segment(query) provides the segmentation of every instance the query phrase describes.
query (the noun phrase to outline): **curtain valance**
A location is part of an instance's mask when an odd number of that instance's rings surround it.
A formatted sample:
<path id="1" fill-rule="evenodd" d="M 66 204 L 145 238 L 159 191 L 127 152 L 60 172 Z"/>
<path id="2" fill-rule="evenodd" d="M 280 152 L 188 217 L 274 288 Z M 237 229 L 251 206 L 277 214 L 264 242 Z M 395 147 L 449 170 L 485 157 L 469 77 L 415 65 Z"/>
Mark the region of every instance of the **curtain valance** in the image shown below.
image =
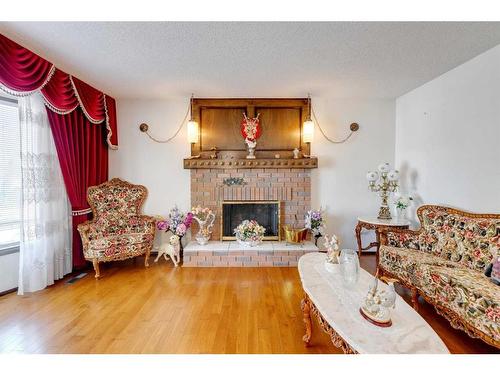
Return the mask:
<path id="1" fill-rule="evenodd" d="M 82 81 L 56 68 L 53 64 L 4 36 L 0 33 L 0 88 L 11 94 L 19 96 L 29 95 L 36 91 L 40 91 L 48 108 L 52 111 L 62 115 L 72 113 L 79 105 L 88 121 L 95 124 L 105 123 L 107 130 L 107 143 L 110 148 L 116 149 L 118 144 L 115 100 Z"/>

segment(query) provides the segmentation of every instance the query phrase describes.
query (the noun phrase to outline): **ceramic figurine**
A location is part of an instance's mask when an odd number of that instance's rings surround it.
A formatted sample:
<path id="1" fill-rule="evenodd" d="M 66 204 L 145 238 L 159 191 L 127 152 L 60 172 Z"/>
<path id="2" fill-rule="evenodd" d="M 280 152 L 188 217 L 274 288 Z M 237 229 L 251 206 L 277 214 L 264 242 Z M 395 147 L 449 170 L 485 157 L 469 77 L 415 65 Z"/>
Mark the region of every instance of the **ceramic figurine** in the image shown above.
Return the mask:
<path id="1" fill-rule="evenodd" d="M 243 113 L 244 117 L 241 123 L 241 133 L 247 145 L 249 154 L 245 157 L 248 159 L 255 159 L 255 150 L 257 142 L 255 141 L 261 136 L 261 130 L 259 118 L 259 113 L 256 118 L 251 118 L 247 117 L 246 113 Z"/>
<path id="2" fill-rule="evenodd" d="M 158 250 L 158 254 L 154 262 L 158 262 L 159 258 L 163 255 L 166 261 L 168 261 L 167 254 L 171 258 L 176 268 L 180 260 L 180 237 L 176 235 L 172 235 L 169 240 L 169 243 L 164 243 L 159 246 L 155 246 L 155 250 Z"/>
<path id="3" fill-rule="evenodd" d="M 299 158 L 299 154 L 300 152 L 298 148 L 295 148 L 293 151 L 293 157 L 294 159 L 298 159 Z"/>
<path id="4" fill-rule="evenodd" d="M 333 264 L 338 264 L 339 262 L 339 256 L 340 254 L 338 242 L 336 235 L 332 235 L 331 237 L 327 235 L 325 235 L 325 242 L 323 246 L 327 252 L 327 256 L 326 261 Z"/>
<path id="5" fill-rule="evenodd" d="M 372 323 L 379 326 L 387 327 L 392 325 L 390 309 L 395 307 L 396 295 L 393 280 L 388 280 L 388 290 L 378 290 L 378 279 L 374 278 L 363 304 L 360 309 L 360 312 L 363 317 Z"/>

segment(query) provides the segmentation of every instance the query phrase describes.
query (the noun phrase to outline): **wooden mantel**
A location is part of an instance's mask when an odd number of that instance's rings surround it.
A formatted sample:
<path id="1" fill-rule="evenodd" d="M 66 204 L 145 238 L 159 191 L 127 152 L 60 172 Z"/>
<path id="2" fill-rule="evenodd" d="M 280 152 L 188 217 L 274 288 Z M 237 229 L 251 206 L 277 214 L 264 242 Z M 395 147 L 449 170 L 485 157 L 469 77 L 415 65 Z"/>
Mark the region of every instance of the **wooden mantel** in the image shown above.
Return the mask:
<path id="1" fill-rule="evenodd" d="M 292 169 L 310 169 L 318 167 L 318 160 L 315 156 L 310 158 L 288 159 L 238 159 L 184 159 L 184 169 L 249 169 L 253 168 L 266 169 L 279 169 L 283 168 Z"/>
<path id="2" fill-rule="evenodd" d="M 302 135 L 302 125 L 308 116 L 308 98 L 266 98 L 205 99 L 194 98 L 192 104 L 192 115 L 194 120 L 198 122 L 200 132 L 199 141 L 193 144 L 191 148 L 191 158 L 184 159 L 184 169 L 231 168 L 317 168 L 318 162 L 316 158 L 307 158 L 302 155 L 310 155 L 310 144 L 303 142 Z M 255 151 L 256 159 L 246 159 L 248 152 L 243 138 L 240 133 L 241 122 L 245 114 L 250 117 L 259 116 L 262 132 L 261 136 L 257 141 L 257 146 Z M 301 158 L 293 160 L 293 152 L 295 148 L 299 149 Z"/>

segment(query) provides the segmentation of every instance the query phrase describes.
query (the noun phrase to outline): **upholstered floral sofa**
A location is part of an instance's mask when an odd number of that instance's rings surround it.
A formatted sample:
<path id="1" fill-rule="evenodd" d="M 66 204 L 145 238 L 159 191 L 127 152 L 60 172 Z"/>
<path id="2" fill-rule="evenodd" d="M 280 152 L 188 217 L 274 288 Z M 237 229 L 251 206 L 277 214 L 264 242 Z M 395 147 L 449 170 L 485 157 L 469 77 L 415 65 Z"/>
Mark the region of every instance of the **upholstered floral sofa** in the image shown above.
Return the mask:
<path id="1" fill-rule="evenodd" d="M 453 327 L 466 331 L 469 335 L 479 338 L 500 349 L 500 286 L 494 284 L 484 274 L 485 269 L 492 261 L 500 256 L 500 215 L 474 214 L 440 206 L 426 205 L 420 207 L 417 212 L 422 227 L 418 231 L 395 229 L 385 229 L 380 232 L 380 242 L 378 270 L 380 275 L 396 278 L 403 285 L 411 289 L 414 308 L 418 308 L 418 294 L 433 305 L 439 313 L 449 320 Z"/>
<path id="2" fill-rule="evenodd" d="M 82 238 L 84 258 L 93 263 L 96 278 L 100 278 L 99 263 L 130 258 L 145 254 L 145 266 L 149 265 L 148 260 L 154 239 L 156 220 L 152 217 L 141 214 L 141 208 L 147 196 L 147 189 L 141 185 L 134 185 L 120 179 L 116 178 L 97 186 L 89 187 L 87 194 L 87 199 L 93 213 L 93 219 L 79 225 L 78 230 Z"/>

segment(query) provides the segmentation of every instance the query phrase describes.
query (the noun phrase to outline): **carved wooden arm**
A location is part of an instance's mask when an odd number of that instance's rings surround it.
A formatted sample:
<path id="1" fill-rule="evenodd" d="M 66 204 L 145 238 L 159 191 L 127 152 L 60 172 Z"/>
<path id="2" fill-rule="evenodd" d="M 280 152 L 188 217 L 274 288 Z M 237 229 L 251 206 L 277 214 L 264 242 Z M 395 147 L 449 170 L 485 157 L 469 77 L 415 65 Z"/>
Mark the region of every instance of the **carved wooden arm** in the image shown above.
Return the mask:
<path id="1" fill-rule="evenodd" d="M 379 228 L 380 240 L 380 245 L 384 245 L 398 247 L 416 249 L 420 249 L 419 240 L 419 236 L 422 232 L 421 228 L 419 231 L 414 230 L 395 228 Z"/>
<path id="2" fill-rule="evenodd" d="M 90 226 L 92 222 L 91 220 L 85 222 L 78 225 L 77 229 L 80 234 L 82 241 L 84 251 L 85 250 L 87 249 L 88 244 L 89 240 L 89 236 Z"/>

